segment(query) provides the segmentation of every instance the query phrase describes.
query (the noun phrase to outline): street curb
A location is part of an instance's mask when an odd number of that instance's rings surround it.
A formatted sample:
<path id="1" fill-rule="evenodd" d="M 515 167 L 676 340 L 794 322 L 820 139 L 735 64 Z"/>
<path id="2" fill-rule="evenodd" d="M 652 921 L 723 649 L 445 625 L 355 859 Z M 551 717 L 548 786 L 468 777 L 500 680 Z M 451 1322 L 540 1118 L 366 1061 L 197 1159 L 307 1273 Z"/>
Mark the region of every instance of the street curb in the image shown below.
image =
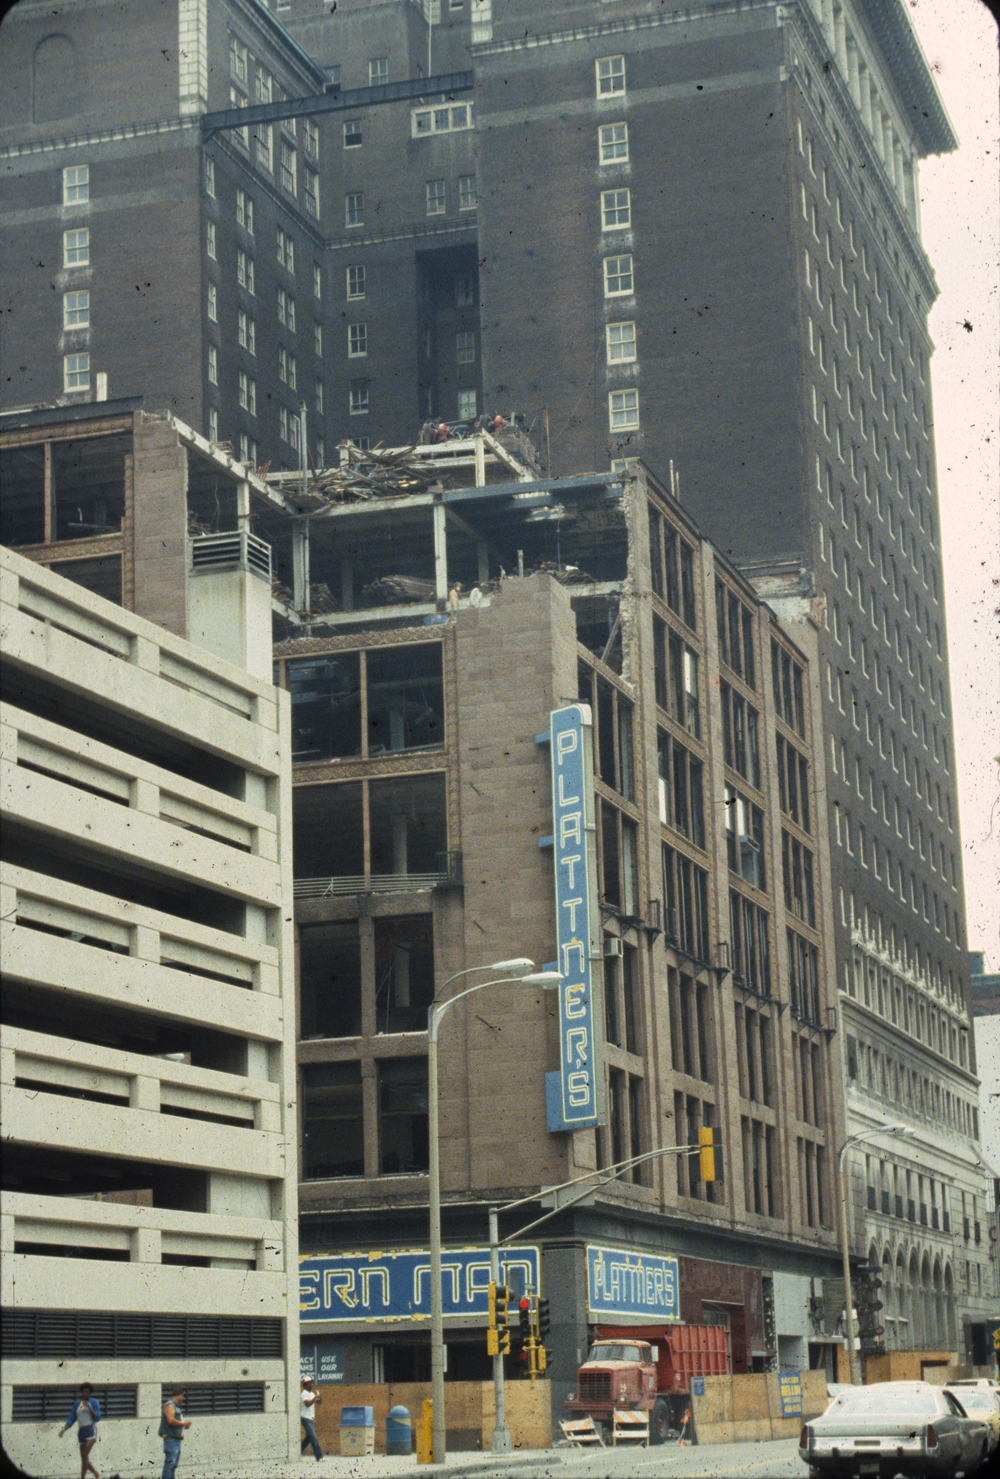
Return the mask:
<path id="1" fill-rule="evenodd" d="M 449 1479 L 471 1479 L 494 1466 L 503 1468 L 504 1473 L 538 1472 L 541 1465 L 552 1463 L 562 1466 L 563 1458 L 561 1451 L 551 1449 L 533 1450 L 530 1455 L 509 1457 L 503 1454 L 484 1455 L 474 1464 L 470 1463 L 460 1467 L 453 1465 L 421 1466 L 424 1472 L 450 1476 Z"/>

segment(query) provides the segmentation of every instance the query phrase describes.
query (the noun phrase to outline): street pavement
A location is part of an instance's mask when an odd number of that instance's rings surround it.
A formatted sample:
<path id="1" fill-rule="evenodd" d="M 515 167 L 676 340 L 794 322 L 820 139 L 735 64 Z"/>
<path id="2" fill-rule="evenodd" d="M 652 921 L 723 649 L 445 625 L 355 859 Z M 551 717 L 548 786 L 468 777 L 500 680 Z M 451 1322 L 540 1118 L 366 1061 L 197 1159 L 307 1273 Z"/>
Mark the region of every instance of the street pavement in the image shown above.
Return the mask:
<path id="1" fill-rule="evenodd" d="M 501 1456 L 485 1453 L 463 1452 L 449 1454 L 444 1465 L 417 1465 L 415 1455 L 392 1457 L 380 1455 L 350 1457 L 328 1456 L 318 1463 L 310 1455 L 305 1460 L 248 1462 L 207 1466 L 181 1462 L 177 1479 L 308 1479 L 315 1465 L 317 1479 L 421 1479 L 425 1476 L 439 1476 L 443 1479 L 591 1479 L 743 1479 L 806 1479 L 794 1438 L 779 1441 L 706 1446 L 668 1444 L 661 1447 L 579 1450 L 562 1445 L 550 1450 L 521 1451 Z M 116 1474 L 105 1469 L 101 1479 L 159 1479 L 163 1455 L 151 1453 L 148 1465 Z M 55 1475 L 32 1474 L 29 1479 L 67 1479 L 66 1472 Z"/>

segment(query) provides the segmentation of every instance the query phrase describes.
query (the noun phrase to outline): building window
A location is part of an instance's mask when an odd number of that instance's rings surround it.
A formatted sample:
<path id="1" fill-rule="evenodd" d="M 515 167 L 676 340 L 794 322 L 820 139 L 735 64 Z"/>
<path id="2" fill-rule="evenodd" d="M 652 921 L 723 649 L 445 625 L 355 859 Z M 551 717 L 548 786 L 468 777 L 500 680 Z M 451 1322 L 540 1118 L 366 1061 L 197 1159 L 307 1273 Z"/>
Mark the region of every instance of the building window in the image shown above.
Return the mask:
<path id="1" fill-rule="evenodd" d="M 627 161 L 629 156 L 627 124 L 622 122 L 604 125 L 599 128 L 599 157 L 601 165 Z"/>
<path id="2" fill-rule="evenodd" d="M 349 390 L 349 414 L 354 415 L 364 415 L 369 413 L 369 387 L 367 381 L 352 381 Z"/>
<path id="3" fill-rule="evenodd" d="M 632 362 L 636 360 L 636 331 L 634 322 L 609 323 L 606 327 L 607 363 Z"/>
<path id="4" fill-rule="evenodd" d="M 217 286 L 210 282 L 207 286 L 207 305 L 206 309 L 208 319 L 213 322 L 217 322 Z"/>
<path id="5" fill-rule="evenodd" d="M 294 239 L 279 226 L 276 230 L 276 254 L 279 264 L 285 267 L 289 273 L 294 274 L 295 270 L 295 246 Z"/>
<path id="6" fill-rule="evenodd" d="M 89 202 L 89 165 L 70 166 L 63 169 L 63 205 L 69 205 Z M 213 184 L 209 193 L 214 195 L 214 172 L 212 178 Z M 213 161 L 207 161 L 206 169 L 211 165 Z"/>
<path id="7" fill-rule="evenodd" d="M 474 306 L 475 296 L 475 285 L 473 275 L 469 273 L 461 273 L 456 276 L 455 283 L 455 302 L 457 308 L 465 308 Z"/>
<path id="8" fill-rule="evenodd" d="M 411 136 L 415 138 L 438 133 L 469 130 L 473 125 L 473 108 L 471 104 L 459 104 L 455 105 L 415 109 L 411 115 Z"/>
<path id="9" fill-rule="evenodd" d="M 207 370 L 209 383 L 218 385 L 218 351 L 215 345 L 208 345 Z"/>
<path id="10" fill-rule="evenodd" d="M 272 130 L 270 125 L 257 124 L 254 131 L 256 159 L 259 165 L 268 172 L 273 171 L 273 155 Z"/>
<path id="11" fill-rule="evenodd" d="M 64 232 L 63 240 L 64 244 L 64 267 L 69 267 L 89 265 L 89 228 L 78 228 Z"/>
<path id="12" fill-rule="evenodd" d="M 295 389 L 297 380 L 297 366 L 295 356 L 283 347 L 279 345 L 278 354 L 278 371 L 279 379 L 286 383 L 290 389 Z"/>
<path id="13" fill-rule="evenodd" d="M 236 109 L 240 109 L 248 106 L 248 97 L 233 86 L 229 88 L 230 107 Z M 243 149 L 249 151 L 249 128 L 245 125 L 230 131 L 238 144 Z"/>
<path id="14" fill-rule="evenodd" d="M 64 296 L 64 329 L 68 330 L 89 328 L 90 324 L 90 296 L 88 290 L 68 292 Z"/>
<path id="15" fill-rule="evenodd" d="M 475 363 L 476 355 L 475 334 L 471 331 L 461 331 L 456 334 L 456 359 L 458 364 L 466 364 Z"/>
<path id="16" fill-rule="evenodd" d="M 237 250 L 237 283 L 250 294 L 254 295 L 254 261 L 243 250 Z"/>
<path id="17" fill-rule="evenodd" d="M 366 356 L 368 351 L 367 344 L 367 326 L 364 322 L 348 325 L 348 356 L 352 358 Z"/>
<path id="18" fill-rule="evenodd" d="M 316 161 L 319 159 L 319 133 L 317 125 L 310 118 L 303 118 L 301 122 L 302 128 L 303 150 L 306 156 Z"/>
<path id="19" fill-rule="evenodd" d="M 630 226 L 630 193 L 628 189 L 602 191 L 601 201 L 602 207 L 602 230 L 622 229 Z"/>
<path id="20" fill-rule="evenodd" d="M 213 159 L 209 158 L 205 160 L 205 190 L 207 195 L 214 198 L 216 194 L 215 181 L 215 163 Z"/>
<path id="21" fill-rule="evenodd" d="M 255 320 L 242 310 L 238 310 L 238 339 L 240 346 L 248 350 L 251 355 L 255 354 Z"/>
<path id="22" fill-rule="evenodd" d="M 347 227 L 356 227 L 364 224 L 364 192 L 353 192 L 345 195 L 345 223 Z"/>
<path id="23" fill-rule="evenodd" d="M 218 411 L 213 408 L 208 411 L 208 440 L 212 442 L 218 442 L 219 438 L 218 421 Z"/>
<path id="24" fill-rule="evenodd" d="M 256 381 L 241 370 L 238 375 L 239 405 L 252 415 L 256 415 Z"/>
<path id="25" fill-rule="evenodd" d="M 303 1178 L 305 1181 L 364 1176 L 364 1129 L 361 1069 L 359 1063 L 324 1063 L 302 1065 L 303 1144 Z"/>
<path id="26" fill-rule="evenodd" d="M 319 178 L 316 171 L 304 166 L 303 173 L 303 196 L 306 211 L 318 220 L 319 214 Z"/>
<path id="27" fill-rule="evenodd" d="M 287 191 L 294 195 L 297 187 L 297 158 L 296 151 L 290 143 L 282 139 L 280 145 L 280 162 L 279 177 L 281 186 Z"/>
<path id="28" fill-rule="evenodd" d="M 610 392 L 608 399 L 610 430 L 615 431 L 639 427 L 638 390 L 631 389 Z"/>
<path id="29" fill-rule="evenodd" d="M 279 286 L 277 290 L 277 314 L 279 322 L 288 328 L 291 333 L 296 333 L 296 306 L 294 297 Z"/>
<path id="30" fill-rule="evenodd" d="M 459 420 L 469 420 L 475 417 L 477 413 L 477 393 L 475 389 L 460 389 L 457 394 L 457 412 Z"/>
<path id="31" fill-rule="evenodd" d="M 243 463 L 252 466 L 256 466 L 258 451 L 256 442 L 244 433 L 240 433 L 239 439 L 240 459 Z"/>
<path id="32" fill-rule="evenodd" d="M 369 59 L 369 86 L 385 85 L 389 79 L 389 69 L 388 58 L 383 57 Z"/>
<path id="33" fill-rule="evenodd" d="M 314 298 L 318 301 L 322 301 L 322 269 L 320 265 L 314 262 L 313 267 L 313 292 Z"/>
<path id="34" fill-rule="evenodd" d="M 248 76 L 248 56 L 246 47 L 234 37 L 230 37 L 230 65 L 231 75 L 241 82 L 246 84 Z"/>
<path id="35" fill-rule="evenodd" d="M 322 415 L 324 411 L 324 390 L 323 381 L 317 378 L 315 382 L 315 407 L 318 414 Z"/>
<path id="36" fill-rule="evenodd" d="M 598 97 L 625 92 L 625 58 L 620 55 L 596 60 L 596 91 Z"/>
<path id="37" fill-rule="evenodd" d="M 323 350 L 323 329 L 321 324 L 317 322 L 314 325 L 314 353 L 317 358 L 322 358 Z"/>
<path id="38" fill-rule="evenodd" d="M 434 180 L 426 182 L 426 212 L 428 216 L 445 213 L 446 207 L 446 185 L 444 180 Z"/>
<path id="39" fill-rule="evenodd" d="M 319 468 L 325 467 L 325 444 L 323 436 L 319 434 L 316 437 L 316 463 Z"/>
<path id="40" fill-rule="evenodd" d="M 474 175 L 460 175 L 458 179 L 459 210 L 471 210 L 477 207 L 477 195 L 476 180 Z"/>
<path id="41" fill-rule="evenodd" d="M 343 126 L 344 148 L 360 147 L 363 141 L 362 124 L 360 120 L 350 120 L 345 122 Z"/>
<path id="42" fill-rule="evenodd" d="M 427 1104 L 427 1062 L 425 1058 L 404 1059 L 395 1058 L 377 1062 L 378 1101 L 379 1119 L 378 1126 L 379 1176 L 427 1171 L 429 1150 Z"/>
<path id="43" fill-rule="evenodd" d="M 366 297 L 366 270 L 364 265 L 357 264 L 346 267 L 346 293 L 349 300 Z"/>
<path id="44" fill-rule="evenodd" d="M 622 255 L 604 258 L 604 287 L 605 297 L 626 295 L 633 293 L 633 267 L 631 255 Z"/>
<path id="45" fill-rule="evenodd" d="M 241 226 L 250 234 L 254 234 L 254 199 L 241 189 L 236 190 L 236 223 Z"/>
<path id="46" fill-rule="evenodd" d="M 208 258 L 215 260 L 217 257 L 216 232 L 216 225 L 212 222 L 208 222 L 206 229 L 206 247 Z"/>
<path id="47" fill-rule="evenodd" d="M 64 388 L 66 392 L 88 390 L 90 386 L 90 355 L 86 352 L 64 356 Z"/>

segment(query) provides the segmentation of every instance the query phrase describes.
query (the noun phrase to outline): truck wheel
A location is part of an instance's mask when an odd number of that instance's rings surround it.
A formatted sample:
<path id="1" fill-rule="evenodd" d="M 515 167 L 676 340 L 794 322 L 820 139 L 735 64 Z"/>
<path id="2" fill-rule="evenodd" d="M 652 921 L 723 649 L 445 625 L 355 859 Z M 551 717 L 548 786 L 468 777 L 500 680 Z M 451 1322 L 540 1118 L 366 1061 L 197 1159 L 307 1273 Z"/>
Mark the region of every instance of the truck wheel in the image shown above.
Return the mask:
<path id="1" fill-rule="evenodd" d="M 649 1431 L 651 1445 L 660 1445 L 667 1441 L 671 1428 L 671 1415 L 668 1403 L 663 1398 L 657 1398 L 650 1414 Z"/>

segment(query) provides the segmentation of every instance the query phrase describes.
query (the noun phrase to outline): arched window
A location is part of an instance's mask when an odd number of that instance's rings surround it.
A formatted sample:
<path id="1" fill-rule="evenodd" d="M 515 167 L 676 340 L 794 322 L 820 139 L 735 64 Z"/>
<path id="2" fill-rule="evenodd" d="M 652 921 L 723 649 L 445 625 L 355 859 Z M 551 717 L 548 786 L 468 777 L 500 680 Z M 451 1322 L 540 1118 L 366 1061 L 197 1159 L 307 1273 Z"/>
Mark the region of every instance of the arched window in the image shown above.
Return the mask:
<path id="1" fill-rule="evenodd" d="M 32 122 L 39 123 L 72 117 L 80 110 L 80 104 L 77 59 L 74 46 L 70 38 L 62 34 L 53 34 L 40 41 L 34 52 L 32 74 Z"/>

